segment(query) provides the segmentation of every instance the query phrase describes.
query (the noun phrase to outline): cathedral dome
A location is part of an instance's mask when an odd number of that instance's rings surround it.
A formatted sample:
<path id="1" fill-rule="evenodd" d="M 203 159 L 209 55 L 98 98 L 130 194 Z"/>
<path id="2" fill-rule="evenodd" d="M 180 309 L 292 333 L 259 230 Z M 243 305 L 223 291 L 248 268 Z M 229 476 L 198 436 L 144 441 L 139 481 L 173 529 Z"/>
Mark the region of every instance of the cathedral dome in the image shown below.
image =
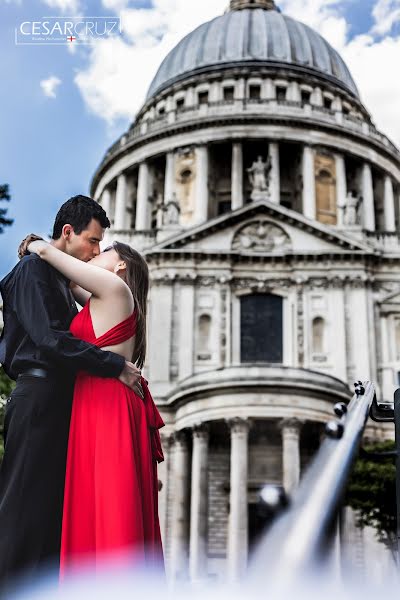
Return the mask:
<path id="1" fill-rule="evenodd" d="M 318 77 L 335 84 L 358 97 L 358 90 L 344 61 L 328 42 L 312 29 L 304 24 L 280 13 L 272 0 L 231 0 L 230 9 L 223 15 L 203 24 L 183 38 L 178 44 L 165 58 L 151 84 L 147 95 L 148 99 L 173 84 L 190 76 L 217 69 L 255 65 L 266 67 L 285 67 Z"/>

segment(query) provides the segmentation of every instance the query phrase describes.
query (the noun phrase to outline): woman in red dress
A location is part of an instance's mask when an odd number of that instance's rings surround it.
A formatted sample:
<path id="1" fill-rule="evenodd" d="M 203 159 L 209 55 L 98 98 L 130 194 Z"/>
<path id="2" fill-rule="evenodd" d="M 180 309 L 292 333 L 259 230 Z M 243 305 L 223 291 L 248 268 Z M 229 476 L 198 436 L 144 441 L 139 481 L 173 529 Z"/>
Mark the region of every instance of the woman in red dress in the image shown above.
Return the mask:
<path id="1" fill-rule="evenodd" d="M 80 371 L 75 382 L 67 459 L 61 545 L 60 576 L 83 566 L 100 566 L 108 559 L 133 562 L 145 567 L 164 565 L 158 515 L 158 492 L 157 463 L 163 460 L 159 430 L 164 424 L 152 398 L 145 379 L 141 378 L 144 399 L 117 379 L 105 379 Z M 149 282 L 148 267 L 141 255 L 125 244 L 117 243 L 86 264 L 58 250 L 44 241 L 33 241 L 28 250 L 36 253 L 74 283 L 74 296 L 84 308 L 74 319 L 70 329 L 74 335 L 101 348 L 118 353 L 142 368 L 145 360 L 146 344 L 146 311 Z"/>

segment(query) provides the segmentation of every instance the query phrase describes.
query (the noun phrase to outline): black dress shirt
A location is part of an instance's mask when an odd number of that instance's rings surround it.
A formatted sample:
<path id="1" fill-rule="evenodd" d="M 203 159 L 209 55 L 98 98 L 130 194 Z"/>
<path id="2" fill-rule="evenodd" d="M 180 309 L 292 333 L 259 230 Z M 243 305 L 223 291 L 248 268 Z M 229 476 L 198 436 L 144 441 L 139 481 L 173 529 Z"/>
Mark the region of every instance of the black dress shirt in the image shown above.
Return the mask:
<path id="1" fill-rule="evenodd" d="M 4 327 L 0 343 L 0 362 L 8 376 L 14 379 L 29 368 L 55 369 L 66 376 L 75 375 L 77 371 L 86 371 L 94 375 L 109 378 L 118 378 L 125 366 L 125 359 L 117 354 L 102 350 L 73 336 L 69 331 L 70 323 L 78 311 L 67 281 L 62 275 L 35 254 L 23 258 L 0 283 L 0 290 L 3 300 Z"/>

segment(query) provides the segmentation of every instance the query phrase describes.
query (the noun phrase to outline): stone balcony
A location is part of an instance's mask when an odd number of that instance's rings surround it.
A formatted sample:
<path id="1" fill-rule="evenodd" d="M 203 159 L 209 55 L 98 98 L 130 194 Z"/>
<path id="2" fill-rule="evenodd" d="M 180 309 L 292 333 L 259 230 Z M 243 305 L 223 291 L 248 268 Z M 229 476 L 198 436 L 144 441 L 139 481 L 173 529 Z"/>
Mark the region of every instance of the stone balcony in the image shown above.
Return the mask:
<path id="1" fill-rule="evenodd" d="M 382 251 L 389 254 L 400 254 L 400 232 L 375 231 L 377 232 L 363 231 L 364 235 L 367 242 L 373 246 L 378 250 Z"/>
<path id="2" fill-rule="evenodd" d="M 175 425 L 178 429 L 191 426 L 200 422 L 228 419 L 239 416 L 263 419 L 278 419 L 295 416 L 303 420 L 323 423 L 333 415 L 332 407 L 337 402 L 350 400 L 351 392 L 344 382 L 332 376 L 312 370 L 272 364 L 249 365 L 242 364 L 196 374 L 180 382 L 176 389 L 172 389 L 160 406 L 175 408 Z"/>
<path id="3" fill-rule="evenodd" d="M 317 125 L 335 126 L 345 131 L 355 133 L 373 141 L 386 150 L 397 155 L 398 151 L 395 145 L 384 135 L 377 130 L 372 124 L 350 115 L 320 106 L 303 103 L 299 101 L 268 99 L 259 99 L 255 100 L 245 98 L 235 100 L 210 102 L 206 104 L 196 105 L 175 110 L 165 113 L 153 119 L 144 119 L 136 124 L 115 143 L 109 149 L 104 157 L 103 162 L 107 161 L 126 147 L 156 133 L 194 122 L 198 123 L 219 118 L 242 117 L 256 117 L 260 115 L 273 118 L 280 118 L 304 120 Z"/>

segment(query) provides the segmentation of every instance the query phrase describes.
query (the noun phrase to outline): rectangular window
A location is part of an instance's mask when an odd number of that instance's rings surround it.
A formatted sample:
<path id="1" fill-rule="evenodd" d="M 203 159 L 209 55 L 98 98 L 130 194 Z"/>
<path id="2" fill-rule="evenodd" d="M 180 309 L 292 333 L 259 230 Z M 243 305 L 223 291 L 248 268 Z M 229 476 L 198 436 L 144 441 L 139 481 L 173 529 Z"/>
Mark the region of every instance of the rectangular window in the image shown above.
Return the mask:
<path id="1" fill-rule="evenodd" d="M 303 104 L 310 104 L 311 97 L 311 93 L 309 91 L 303 90 L 301 92 L 301 100 Z"/>
<path id="2" fill-rule="evenodd" d="M 276 97 L 278 101 L 285 101 L 286 99 L 287 92 L 287 88 L 282 86 L 277 86 L 276 89 Z"/>
<path id="3" fill-rule="evenodd" d="M 261 362 L 270 363 L 283 363 L 283 301 L 282 297 L 271 294 L 254 294 L 241 298 L 241 363 L 248 363 Z"/>
<path id="4" fill-rule="evenodd" d="M 332 108 L 332 99 L 327 97 L 324 97 L 324 107 L 327 109 L 331 110 Z"/>
<path id="5" fill-rule="evenodd" d="M 223 90 L 223 95 L 224 101 L 233 101 L 234 99 L 234 87 L 232 86 L 228 86 L 230 87 L 224 87 Z"/>
<path id="6" fill-rule="evenodd" d="M 203 92 L 199 92 L 198 97 L 198 103 L 201 105 L 208 104 L 209 95 L 207 91 Z"/>
<path id="7" fill-rule="evenodd" d="M 183 98 L 181 98 L 176 101 L 176 107 L 178 111 L 184 108 L 185 104 L 185 99 Z"/>
<path id="8" fill-rule="evenodd" d="M 261 89 L 260 85 L 250 85 L 249 88 L 249 98 L 252 100 L 257 100 L 261 99 Z"/>

